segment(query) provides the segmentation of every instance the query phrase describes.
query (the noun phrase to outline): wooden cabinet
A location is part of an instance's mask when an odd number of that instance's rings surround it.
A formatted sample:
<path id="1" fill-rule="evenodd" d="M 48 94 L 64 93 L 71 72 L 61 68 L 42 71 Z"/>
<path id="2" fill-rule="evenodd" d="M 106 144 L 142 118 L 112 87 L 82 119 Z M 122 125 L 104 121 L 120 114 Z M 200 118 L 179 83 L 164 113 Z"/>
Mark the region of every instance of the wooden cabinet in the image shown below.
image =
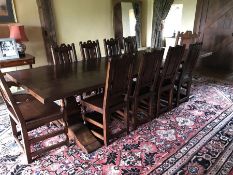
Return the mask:
<path id="1" fill-rule="evenodd" d="M 29 65 L 30 67 L 31 68 L 32 68 L 32 64 L 35 64 L 35 57 L 29 54 L 26 54 L 25 57 L 21 58 L 13 59 L 5 60 L 1 60 L 0 63 L 0 68 L 16 67 L 17 66 Z"/>
<path id="2" fill-rule="evenodd" d="M 233 71 L 233 39 L 232 35 L 233 29 L 233 0 L 197 0 L 197 6 L 195 24 L 194 30 L 196 33 L 200 32 L 201 36 L 200 38 L 203 43 L 202 49 L 211 51 L 215 52 L 213 56 L 203 60 L 203 66 L 210 67 L 215 69 L 220 69 Z"/>

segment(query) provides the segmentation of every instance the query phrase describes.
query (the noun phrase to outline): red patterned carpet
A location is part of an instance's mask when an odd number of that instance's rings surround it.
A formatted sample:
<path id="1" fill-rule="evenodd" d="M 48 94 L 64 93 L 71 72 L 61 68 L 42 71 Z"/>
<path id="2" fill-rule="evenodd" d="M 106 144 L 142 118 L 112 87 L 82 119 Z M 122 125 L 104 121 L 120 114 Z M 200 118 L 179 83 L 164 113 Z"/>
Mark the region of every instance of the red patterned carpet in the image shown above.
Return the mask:
<path id="1" fill-rule="evenodd" d="M 0 106 L 0 174 L 100 174 L 108 174 L 112 175 L 119 174 L 135 175 L 140 174 L 165 174 L 169 175 L 173 174 L 186 175 L 223 174 L 233 174 L 233 160 L 233 84 L 221 82 L 204 78 L 197 78 L 196 76 L 192 90 L 192 97 L 190 101 L 181 105 L 170 112 L 163 115 L 149 123 L 143 125 L 133 132 L 126 136 L 120 138 L 107 147 L 103 147 L 90 154 L 83 153 L 77 146 L 73 144 L 69 147 L 64 147 L 52 151 L 40 158 L 30 165 L 25 164 L 24 156 L 12 137 L 6 109 L 4 105 Z M 32 149 L 36 149 L 46 144 L 50 144 L 63 138 L 62 137 L 52 139 L 40 144 L 35 145 Z M 47 132 L 48 128 L 44 127 L 30 134 L 32 137 L 41 132 Z M 54 125 L 49 129 L 56 129 Z"/>

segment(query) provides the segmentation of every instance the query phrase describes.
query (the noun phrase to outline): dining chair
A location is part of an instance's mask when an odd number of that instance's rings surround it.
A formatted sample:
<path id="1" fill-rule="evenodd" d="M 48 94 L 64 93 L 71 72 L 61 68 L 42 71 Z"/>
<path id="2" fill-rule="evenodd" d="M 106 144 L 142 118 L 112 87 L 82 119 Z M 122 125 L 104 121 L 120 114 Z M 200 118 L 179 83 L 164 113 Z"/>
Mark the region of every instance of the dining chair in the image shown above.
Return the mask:
<path id="1" fill-rule="evenodd" d="M 191 31 L 181 32 L 179 31 L 176 37 L 175 45 L 184 45 L 184 44 L 186 45 L 186 49 L 188 49 L 190 44 L 194 44 L 194 43 L 198 42 L 200 36 L 200 32 L 198 33 L 194 33 Z"/>
<path id="2" fill-rule="evenodd" d="M 81 42 L 79 43 L 80 47 L 81 55 L 83 60 L 87 59 L 100 58 L 101 58 L 101 53 L 100 49 L 99 42 L 98 40 L 94 41 L 89 40 L 86 42 Z"/>
<path id="3" fill-rule="evenodd" d="M 174 88 L 175 92 L 174 97 L 176 101 L 176 105 L 177 107 L 180 103 L 185 102 L 189 100 L 191 84 L 192 84 L 192 74 L 196 64 L 201 50 L 202 44 L 203 43 L 194 43 L 196 44 L 191 44 L 189 45 L 189 49 L 187 57 L 178 73 L 178 77 L 176 81 L 175 80 L 175 85 L 176 87 Z"/>
<path id="4" fill-rule="evenodd" d="M 90 124 L 96 128 L 91 130 L 94 135 L 103 141 L 106 146 L 109 144 L 110 139 L 118 135 L 119 133 L 111 134 L 110 131 L 110 119 L 116 111 L 124 109 L 124 114 L 123 121 L 124 119 L 125 129 L 120 130 L 120 133 L 125 132 L 125 131 L 129 132 L 128 109 L 128 99 L 131 85 L 132 75 L 133 60 L 131 55 L 123 55 L 117 58 L 113 58 L 108 60 L 105 88 L 104 94 L 100 94 L 95 96 L 90 97 L 81 101 L 84 121 Z M 98 132 L 98 130 L 99 129 L 102 131 Z M 90 112 L 87 112 L 87 108 Z"/>
<path id="5" fill-rule="evenodd" d="M 8 110 L 11 124 L 12 130 L 13 135 L 16 141 L 20 146 L 23 150 L 26 155 L 26 159 L 29 164 L 34 160 L 34 158 L 43 154 L 46 152 L 64 145 L 68 145 L 69 141 L 67 134 L 68 128 L 67 129 L 66 117 L 63 111 L 59 106 L 54 103 L 43 104 L 31 96 L 30 99 L 24 100 L 26 99 L 20 99 L 16 98 L 11 92 L 8 86 L 4 77 L 4 73 L 0 72 L 0 88 L 1 94 L 6 105 Z M 49 129 L 43 135 L 37 136 L 29 136 L 29 132 L 38 128 L 45 125 L 49 125 L 51 122 L 56 120 L 63 120 L 63 126 L 61 126 L 55 130 Z M 30 148 L 34 145 L 52 137 L 58 136 L 59 135 L 64 135 L 63 141 L 58 142 L 51 145 L 39 149 L 33 150 Z M 16 125 L 21 130 L 18 133 Z"/>
<path id="6" fill-rule="evenodd" d="M 136 39 L 136 36 L 127 36 L 129 37 L 124 37 L 123 40 L 124 49 L 124 53 L 136 53 L 138 51 Z"/>
<path id="7" fill-rule="evenodd" d="M 155 112 L 154 113 L 155 107 L 155 89 L 159 74 L 164 52 L 164 49 L 155 49 L 147 53 L 146 51 L 143 55 L 143 56 L 140 61 L 139 69 L 138 73 L 137 80 L 133 86 L 131 96 L 129 97 L 131 106 L 130 112 L 132 120 L 132 125 L 135 130 L 137 126 L 143 122 L 147 122 L 152 120 Z M 145 121 L 140 121 L 137 116 L 137 115 L 139 111 L 146 113 L 148 117 L 143 120 Z"/>
<path id="8" fill-rule="evenodd" d="M 101 58 L 101 53 L 100 49 L 99 42 L 98 40 L 94 41 L 89 40 L 86 42 L 80 42 L 80 47 L 81 55 L 83 60 L 97 59 Z M 91 92 L 87 92 L 83 94 L 83 96 L 84 98 L 101 93 L 102 93 L 103 89 L 101 88 L 97 88 L 99 89 L 94 90 Z"/>
<path id="9" fill-rule="evenodd" d="M 61 43 L 63 44 L 59 45 L 55 44 L 51 45 L 51 50 L 53 59 L 53 63 L 54 65 L 61 64 L 76 62 L 78 61 L 77 59 L 76 48 L 75 50 L 75 45 L 74 43 L 68 44 Z"/>
<path id="10" fill-rule="evenodd" d="M 60 68 L 59 69 L 63 68 L 67 70 L 67 71 L 70 70 L 66 67 L 70 67 L 71 70 L 72 68 L 72 66 L 70 66 L 70 63 L 78 61 L 75 47 L 74 43 L 68 44 L 64 44 L 64 43 L 60 45 L 55 44 L 51 46 L 51 50 L 53 58 L 53 61 L 54 65 L 58 65 L 59 66 L 54 68 L 56 69 Z M 64 106 L 66 103 L 66 111 L 69 117 L 70 116 L 76 114 L 80 114 L 81 110 L 80 107 L 80 103 L 76 101 L 76 96 L 71 96 L 60 100 L 60 105 Z M 74 66 L 76 66 L 75 64 Z"/>
<path id="11" fill-rule="evenodd" d="M 103 40 L 104 44 L 105 52 L 106 57 L 110 57 L 114 56 L 121 55 L 121 49 L 119 40 L 117 39 L 109 38 L 111 39 L 105 39 Z"/>
<path id="12" fill-rule="evenodd" d="M 159 77 L 158 83 L 157 85 L 155 94 L 156 98 L 156 107 L 157 105 L 156 113 L 156 117 L 162 112 L 169 110 L 169 112 L 172 108 L 173 104 L 173 94 L 174 84 L 177 74 L 180 64 L 182 60 L 185 49 L 185 45 L 181 46 L 178 45 L 174 47 L 169 47 L 165 61 Z"/>

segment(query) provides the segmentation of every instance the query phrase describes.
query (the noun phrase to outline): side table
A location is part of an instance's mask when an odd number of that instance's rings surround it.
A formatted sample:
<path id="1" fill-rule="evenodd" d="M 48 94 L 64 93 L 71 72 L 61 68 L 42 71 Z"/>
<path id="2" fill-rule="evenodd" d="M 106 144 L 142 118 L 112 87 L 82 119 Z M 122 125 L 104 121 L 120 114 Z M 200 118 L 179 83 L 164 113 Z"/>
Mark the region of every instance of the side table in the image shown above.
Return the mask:
<path id="1" fill-rule="evenodd" d="M 0 68 L 16 67 L 17 66 L 29 65 L 30 68 L 32 68 L 32 64 L 35 64 L 35 57 L 29 54 L 25 54 L 25 57 L 15 59 L 3 60 L 0 61 Z"/>

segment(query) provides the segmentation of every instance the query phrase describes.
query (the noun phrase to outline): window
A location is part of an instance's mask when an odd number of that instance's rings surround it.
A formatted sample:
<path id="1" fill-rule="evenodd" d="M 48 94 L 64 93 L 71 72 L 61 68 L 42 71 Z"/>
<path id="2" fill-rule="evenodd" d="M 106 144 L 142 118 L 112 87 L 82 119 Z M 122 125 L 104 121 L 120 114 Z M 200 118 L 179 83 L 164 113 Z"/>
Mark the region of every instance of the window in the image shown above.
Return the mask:
<path id="1" fill-rule="evenodd" d="M 173 4 L 171 7 L 171 8 L 164 23 L 164 27 L 163 36 L 166 37 L 173 37 L 174 35 L 174 33 L 176 33 L 181 30 L 182 22 L 182 16 L 183 4 Z"/>
<path id="2" fill-rule="evenodd" d="M 131 36 L 135 36 L 136 34 L 135 30 L 136 20 L 133 7 L 132 5 L 133 4 L 128 2 L 124 2 L 120 4 L 122 4 L 122 15 L 123 31 L 123 36 L 126 37 Z"/>
<path id="3" fill-rule="evenodd" d="M 130 36 L 135 36 L 136 35 L 135 28 L 136 24 L 136 20 L 135 16 L 134 11 L 135 10 L 131 9 L 129 11 L 129 17 L 130 31 Z"/>

